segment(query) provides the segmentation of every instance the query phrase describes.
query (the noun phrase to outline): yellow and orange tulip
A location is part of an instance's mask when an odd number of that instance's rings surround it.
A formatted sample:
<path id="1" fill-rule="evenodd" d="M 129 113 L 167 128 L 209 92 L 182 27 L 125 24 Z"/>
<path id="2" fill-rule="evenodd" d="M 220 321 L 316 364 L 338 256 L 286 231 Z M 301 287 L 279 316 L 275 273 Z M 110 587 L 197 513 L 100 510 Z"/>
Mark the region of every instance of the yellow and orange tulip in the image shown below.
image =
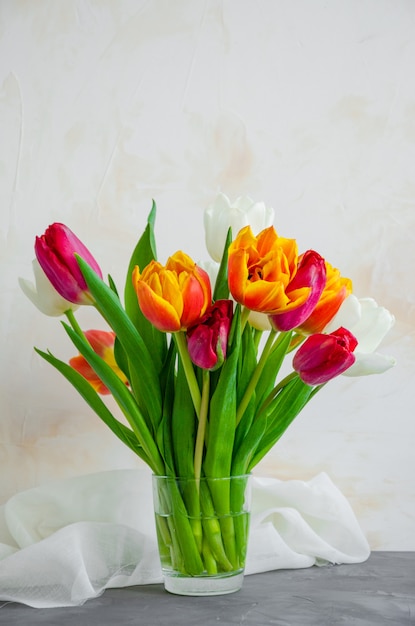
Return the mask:
<path id="1" fill-rule="evenodd" d="M 294 316 L 288 326 L 300 324 L 311 311 L 314 304 L 311 300 L 319 297 L 325 283 L 324 260 L 316 253 L 310 250 L 307 254 L 307 265 L 313 264 L 313 268 L 302 268 L 297 246 L 296 240 L 279 237 L 273 226 L 262 230 L 256 238 L 253 234 L 251 228 L 247 226 L 241 230 L 229 247 L 228 258 L 228 278 L 230 290 L 235 300 L 249 309 L 272 316 L 280 316 L 289 314 L 295 311 L 301 311 L 301 316 Z M 301 269 L 301 280 L 299 280 L 299 271 Z"/>
<path id="2" fill-rule="evenodd" d="M 122 381 L 127 385 L 127 379 L 116 363 L 114 353 L 115 333 L 110 331 L 92 330 L 87 330 L 84 334 L 93 350 L 108 364 Z M 105 395 L 111 393 L 82 355 L 78 355 L 70 359 L 69 364 L 85 378 L 98 393 Z"/>
<path id="3" fill-rule="evenodd" d="M 134 269 L 132 279 L 142 313 L 158 330 L 165 332 L 176 332 L 187 329 L 198 321 L 211 303 L 211 286 L 208 274 L 201 268 L 187 255 L 180 250 L 169 258 L 165 266 L 154 260 L 149 263 L 141 274 L 137 265 Z"/>

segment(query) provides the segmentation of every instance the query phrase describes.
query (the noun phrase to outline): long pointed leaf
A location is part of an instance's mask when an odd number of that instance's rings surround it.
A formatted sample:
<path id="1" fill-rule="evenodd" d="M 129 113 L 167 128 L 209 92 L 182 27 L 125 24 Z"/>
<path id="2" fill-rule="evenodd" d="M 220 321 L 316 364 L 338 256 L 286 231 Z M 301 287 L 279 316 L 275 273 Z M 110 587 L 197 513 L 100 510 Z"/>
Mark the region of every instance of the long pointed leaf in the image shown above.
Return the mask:
<path id="1" fill-rule="evenodd" d="M 235 432 L 236 414 L 236 397 L 238 362 L 241 340 L 239 307 L 237 309 L 233 319 L 230 336 L 230 344 L 227 357 L 221 369 L 217 384 L 210 403 L 208 443 L 204 463 L 205 475 L 211 477 L 225 477 L 230 475 L 233 448 Z"/>
<path id="2" fill-rule="evenodd" d="M 228 273 L 228 249 L 230 244 L 232 240 L 232 232 L 229 227 L 228 231 L 224 249 L 215 285 L 213 296 L 214 301 L 221 299 L 229 299 Z"/>
<path id="3" fill-rule="evenodd" d="M 74 344 L 109 390 L 126 417 L 138 440 L 151 461 L 153 470 L 160 472 L 164 472 L 164 466 L 161 459 L 159 451 L 145 421 L 140 409 L 131 393 L 110 366 L 98 355 L 94 351 L 87 342 L 80 337 L 67 325 L 63 323 L 65 329 Z"/>
<path id="4" fill-rule="evenodd" d="M 36 348 L 34 349 L 39 355 L 53 366 L 71 383 L 86 402 L 119 439 L 144 461 L 148 464 L 151 465 L 147 456 L 140 445 L 134 432 L 116 419 L 94 389 L 86 379 L 68 364 L 60 360 L 49 352 L 44 352 Z"/>
<path id="5" fill-rule="evenodd" d="M 266 419 L 267 423 L 267 427 L 263 437 L 257 448 L 255 455 L 248 468 L 250 472 L 253 468 L 277 442 L 314 394 L 314 388 L 307 385 L 298 377 L 295 377 L 289 382 L 281 390 L 270 405 L 266 412 L 266 416 L 259 417 L 260 421 Z"/>
<path id="6" fill-rule="evenodd" d="M 90 291 L 95 300 L 95 306 L 116 334 L 128 359 L 128 368 L 130 373 L 132 388 L 142 412 L 148 415 L 152 425 L 153 432 L 155 432 L 161 419 L 162 408 L 161 391 L 159 381 L 159 374 L 155 368 L 153 359 L 143 340 L 132 322 L 122 307 L 117 296 L 81 258 L 77 257 L 79 265 L 84 276 Z"/>
<path id="7" fill-rule="evenodd" d="M 141 272 L 150 262 L 150 261 L 157 258 L 154 232 L 154 228 L 156 213 L 156 205 L 153 199 L 152 208 L 148 217 L 147 225 L 132 254 L 129 264 L 124 291 L 125 309 L 129 317 L 137 329 L 148 349 L 151 353 L 156 371 L 159 373 L 166 357 L 167 347 L 167 343 L 166 334 L 159 331 L 145 318 L 140 309 L 132 281 L 132 275 L 135 265 L 139 267 Z"/>

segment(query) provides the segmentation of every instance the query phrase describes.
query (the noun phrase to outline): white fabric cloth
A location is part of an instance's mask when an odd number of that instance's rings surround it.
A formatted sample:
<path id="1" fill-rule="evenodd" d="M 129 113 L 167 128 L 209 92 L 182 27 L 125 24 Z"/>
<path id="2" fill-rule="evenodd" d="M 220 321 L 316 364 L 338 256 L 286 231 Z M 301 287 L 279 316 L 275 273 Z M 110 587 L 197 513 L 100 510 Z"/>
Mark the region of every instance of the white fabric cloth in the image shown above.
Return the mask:
<path id="1" fill-rule="evenodd" d="M 107 588 L 162 582 L 157 549 L 152 503 L 151 476 L 147 470 L 116 470 L 74 478 L 31 489 L 13 496 L 0 510 L 0 600 L 20 602 L 38 608 L 79 605 L 103 592 Z M 369 557 L 370 549 L 348 502 L 327 476 L 324 472 L 307 482 L 297 480 L 285 481 L 274 479 L 253 477 L 251 528 L 247 559 L 246 574 L 286 568 L 301 568 L 317 565 L 363 562 Z"/>

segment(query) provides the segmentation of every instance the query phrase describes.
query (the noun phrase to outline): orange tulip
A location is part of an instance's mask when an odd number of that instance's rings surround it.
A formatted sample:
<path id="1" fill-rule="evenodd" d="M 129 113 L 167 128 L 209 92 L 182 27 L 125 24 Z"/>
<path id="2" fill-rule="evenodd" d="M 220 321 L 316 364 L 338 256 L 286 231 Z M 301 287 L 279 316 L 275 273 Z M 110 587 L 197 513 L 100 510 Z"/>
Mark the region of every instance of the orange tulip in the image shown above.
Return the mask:
<path id="1" fill-rule="evenodd" d="M 298 250 L 296 240 L 279 237 L 272 226 L 261 231 L 256 238 L 248 225 L 240 231 L 235 239 L 230 245 L 228 253 L 228 278 L 230 291 L 236 301 L 254 311 L 265 313 L 269 315 L 286 314 L 300 308 L 308 309 L 308 302 L 313 291 L 312 280 L 295 280 L 301 259 L 298 255 Z M 322 261 L 318 254 L 310 251 L 309 256 L 313 255 L 321 267 Z M 319 280 L 321 290 L 324 283 Z"/>
<path id="2" fill-rule="evenodd" d="M 127 379 L 116 363 L 114 355 L 114 351 L 115 333 L 110 331 L 89 330 L 84 333 L 86 338 L 94 351 L 106 361 L 111 367 L 121 380 L 127 384 Z M 86 360 L 81 354 L 70 359 L 69 364 L 85 378 L 97 392 L 103 395 L 109 394 L 110 392 Z"/>
<path id="3" fill-rule="evenodd" d="M 327 278 L 325 287 L 316 306 L 311 314 L 304 323 L 300 325 L 299 329 L 301 332 L 309 334 L 322 332 L 327 325 L 338 311 L 342 303 L 352 292 L 352 281 L 348 278 L 342 277 L 339 270 L 332 267 L 326 260 L 326 274 Z"/>
<path id="4" fill-rule="evenodd" d="M 165 267 L 153 260 L 144 269 L 141 274 L 137 265 L 134 269 L 132 277 L 140 308 L 144 316 L 158 329 L 165 332 L 175 332 L 186 329 L 197 322 L 211 303 L 211 286 L 208 274 L 194 263 L 192 259 L 183 252 L 179 251 L 169 258 Z"/>

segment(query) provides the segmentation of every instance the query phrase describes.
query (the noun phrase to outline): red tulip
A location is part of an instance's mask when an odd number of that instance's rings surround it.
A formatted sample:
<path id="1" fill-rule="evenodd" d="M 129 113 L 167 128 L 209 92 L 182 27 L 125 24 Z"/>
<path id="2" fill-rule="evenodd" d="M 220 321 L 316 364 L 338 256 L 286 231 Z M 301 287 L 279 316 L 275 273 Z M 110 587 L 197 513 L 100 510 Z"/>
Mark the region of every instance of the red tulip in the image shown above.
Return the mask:
<path id="1" fill-rule="evenodd" d="M 326 268 L 324 259 L 315 251 L 309 250 L 299 257 L 297 272 L 284 291 L 291 301 L 296 299 L 294 294 L 301 293 L 302 290 L 307 289 L 308 293 L 306 300 L 300 305 L 286 312 L 279 313 L 269 316 L 271 324 L 276 330 L 287 331 L 299 326 L 310 316 L 318 302 L 326 284 Z"/>
<path id="2" fill-rule="evenodd" d="M 92 304 L 93 300 L 77 262 L 75 254 L 83 258 L 102 279 L 102 274 L 99 266 L 89 251 L 70 229 L 62 223 L 51 224 L 41 237 L 36 237 L 35 248 L 36 257 L 44 272 L 58 293 L 68 301 L 78 304 Z"/>
<path id="3" fill-rule="evenodd" d="M 318 385 L 323 384 L 347 370 L 355 361 L 355 356 L 353 352 L 358 343 L 355 337 L 346 329 L 342 327 L 330 334 L 315 334 L 308 337 L 298 350 L 293 359 L 293 367 L 303 381 L 309 385 Z"/>
<path id="4" fill-rule="evenodd" d="M 188 329 L 187 334 L 188 349 L 192 361 L 196 365 L 204 369 L 213 370 L 221 366 L 226 357 L 227 345 L 229 333 L 233 315 L 233 304 L 231 300 L 217 300 L 206 312 L 200 320 L 198 324 Z"/>

